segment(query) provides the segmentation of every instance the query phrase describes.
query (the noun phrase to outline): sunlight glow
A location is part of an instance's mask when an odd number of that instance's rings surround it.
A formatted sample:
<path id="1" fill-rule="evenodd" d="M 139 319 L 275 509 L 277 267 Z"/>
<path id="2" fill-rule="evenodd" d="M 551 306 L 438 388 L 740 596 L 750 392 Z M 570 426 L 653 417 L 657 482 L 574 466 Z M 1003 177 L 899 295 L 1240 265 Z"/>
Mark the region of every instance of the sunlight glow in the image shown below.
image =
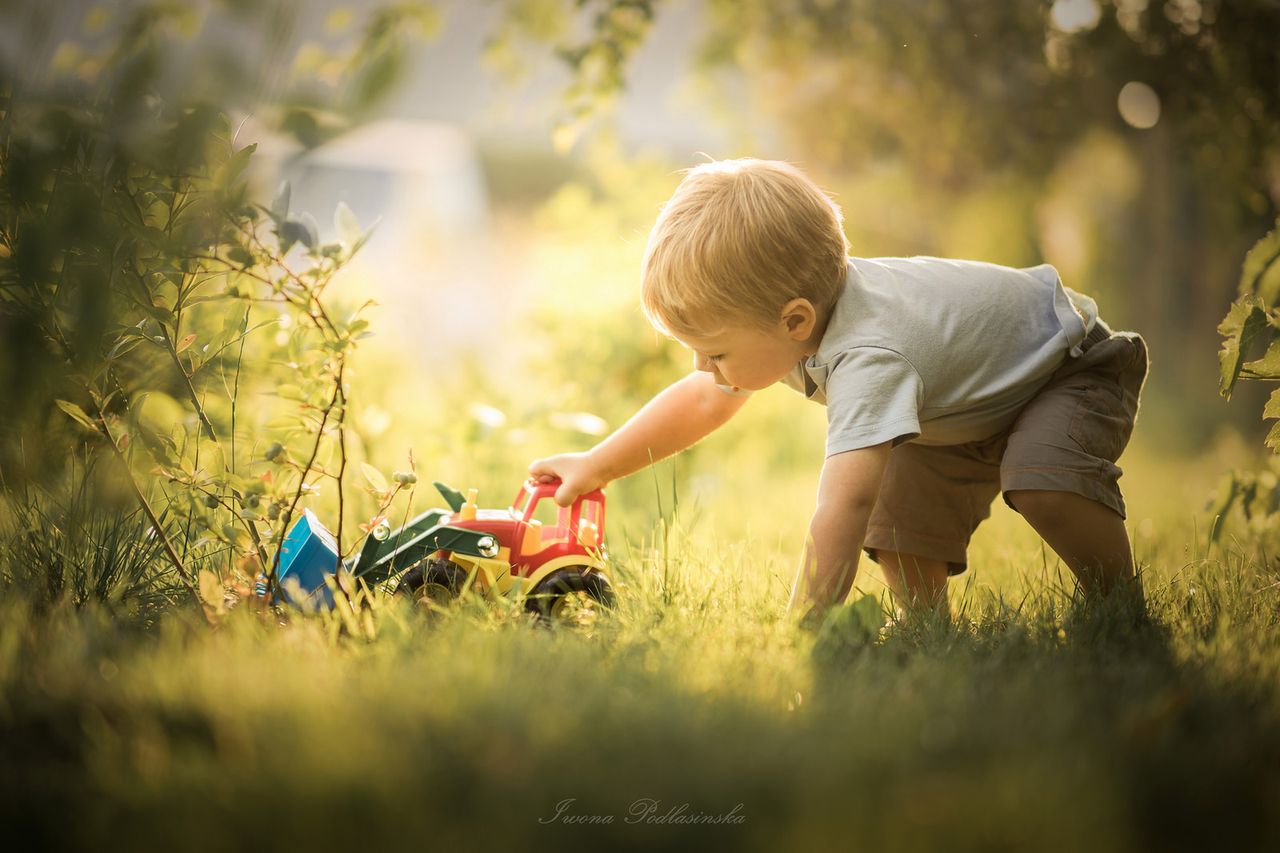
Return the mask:
<path id="1" fill-rule="evenodd" d="M 551 414 L 549 421 L 554 427 L 594 436 L 604 435 L 608 430 L 608 425 L 606 421 L 598 416 L 587 412 L 560 412 Z"/>

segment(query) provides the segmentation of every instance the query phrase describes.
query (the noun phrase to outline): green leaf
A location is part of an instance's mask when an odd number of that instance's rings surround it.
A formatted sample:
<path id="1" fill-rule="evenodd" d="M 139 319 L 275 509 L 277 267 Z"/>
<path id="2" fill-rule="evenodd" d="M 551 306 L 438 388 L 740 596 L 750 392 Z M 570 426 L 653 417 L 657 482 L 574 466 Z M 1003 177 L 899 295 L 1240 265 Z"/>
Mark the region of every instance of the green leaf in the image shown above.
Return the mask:
<path id="1" fill-rule="evenodd" d="M 377 468 L 366 462 L 361 462 L 360 467 L 363 475 L 375 492 L 384 493 L 391 491 L 385 477 Z"/>
<path id="2" fill-rule="evenodd" d="M 1248 379 L 1265 380 L 1280 380 L 1280 340 L 1273 340 L 1264 355 L 1260 358 L 1244 364 L 1241 369 L 1241 376 Z"/>
<path id="3" fill-rule="evenodd" d="M 334 218 L 335 231 L 341 241 L 348 246 L 354 246 L 359 242 L 362 234 L 358 220 L 353 212 L 345 202 L 340 201 L 335 209 Z"/>
<path id="4" fill-rule="evenodd" d="M 1219 354 L 1220 366 L 1220 393 L 1228 400 L 1240 375 L 1243 359 L 1257 336 L 1268 328 L 1267 316 L 1256 296 L 1238 299 L 1217 329 L 1225 339 Z"/>
<path id="5" fill-rule="evenodd" d="M 1224 477 L 1210 502 L 1207 510 L 1211 520 L 1225 517 L 1235 502 L 1240 493 L 1240 481 L 1233 472 Z M 1211 542 L 1216 541 L 1222 527 L 1221 521 L 1213 524 L 1209 532 L 1209 538 Z"/>
<path id="6" fill-rule="evenodd" d="M 159 321 L 166 324 L 171 325 L 176 322 L 176 318 L 172 311 L 162 306 L 156 305 L 143 305 L 143 310 L 149 315 Z"/>
<path id="7" fill-rule="evenodd" d="M 279 224 L 277 231 L 277 236 L 280 246 L 280 254 L 287 254 L 294 244 L 303 240 L 305 236 L 305 230 L 300 222 L 291 216 Z"/>
<path id="8" fill-rule="evenodd" d="M 106 359 L 110 361 L 123 356 L 147 339 L 137 336 L 130 336 L 120 339 L 113 347 Z"/>
<path id="9" fill-rule="evenodd" d="M 234 183 L 244 171 L 257 147 L 257 143 L 252 143 L 236 151 L 219 170 L 216 183 L 221 186 L 228 187 Z"/>
<path id="10" fill-rule="evenodd" d="M 286 253 L 296 242 L 301 242 L 309 249 L 314 249 L 318 242 L 318 229 L 314 218 L 308 212 L 300 215 L 288 215 L 278 228 L 278 236 L 281 246 L 281 252 Z"/>
<path id="11" fill-rule="evenodd" d="M 141 338 L 145 338 L 147 333 L 141 328 L 141 321 L 137 324 L 131 325 L 120 325 L 115 328 L 114 333 L 120 338 L 128 338 L 132 337 Z"/>
<path id="12" fill-rule="evenodd" d="M 97 429 L 88 415 L 77 405 L 68 401 L 59 399 L 55 401 L 57 406 L 65 413 L 84 427 L 96 433 Z"/>
<path id="13" fill-rule="evenodd" d="M 1255 511 L 1254 504 L 1258 489 L 1258 482 L 1256 476 L 1252 474 L 1247 474 L 1240 480 L 1240 504 L 1246 520 L 1251 519 Z"/>
<path id="14" fill-rule="evenodd" d="M 298 220 L 302 226 L 303 230 L 303 234 L 300 239 L 308 249 L 315 250 L 319 244 L 319 237 L 318 224 L 312 215 L 308 212 L 304 212 L 298 216 Z"/>
<path id="15" fill-rule="evenodd" d="M 1275 424 L 1273 424 L 1265 439 L 1265 445 L 1270 448 L 1273 452 L 1280 452 L 1280 421 Z"/>
<path id="16" fill-rule="evenodd" d="M 383 49 L 372 55 L 356 75 L 351 99 L 353 106 L 359 109 L 366 109 L 388 93 L 403 71 L 403 58 L 400 51 L 391 49 Z"/>
<path id="17" fill-rule="evenodd" d="M 850 604 L 833 608 L 827 615 L 821 626 L 812 651 L 812 657 L 816 664 L 827 666 L 841 666 L 850 664 L 866 649 L 875 644 L 884 621 L 883 609 L 876 596 L 866 595 Z"/>
<path id="18" fill-rule="evenodd" d="M 288 215 L 291 196 L 291 187 L 289 181 L 286 180 L 281 183 L 273 200 L 271 206 L 271 212 L 277 219 L 283 219 Z"/>
<path id="19" fill-rule="evenodd" d="M 378 217 L 350 247 L 348 257 L 353 257 L 368 241 L 381 221 L 381 217 Z"/>
<path id="20" fill-rule="evenodd" d="M 224 604 L 225 589 L 213 571 L 204 568 L 199 574 L 198 579 L 200 596 L 202 601 L 209 606 L 220 609 Z"/>
<path id="21" fill-rule="evenodd" d="M 1280 389 L 1273 391 L 1264 407 L 1262 415 L 1263 419 L 1280 418 Z"/>
<path id="22" fill-rule="evenodd" d="M 1253 246 L 1247 254 L 1242 267 L 1239 289 L 1240 296 L 1245 297 L 1255 295 L 1262 300 L 1263 305 L 1269 307 L 1275 306 L 1280 299 L 1280 220 L 1277 220 L 1276 226 Z"/>
<path id="23" fill-rule="evenodd" d="M 253 265 L 253 256 L 242 246 L 236 245 L 227 250 L 227 255 L 228 259 L 238 265 L 243 269 L 247 268 Z"/>
<path id="24" fill-rule="evenodd" d="M 1263 409 L 1262 416 L 1263 420 L 1280 418 L 1280 389 L 1273 391 Z M 1280 452 L 1280 422 L 1272 425 L 1265 439 L 1265 445 L 1275 452 Z M 1280 494 L 1279 489 L 1276 494 Z"/>

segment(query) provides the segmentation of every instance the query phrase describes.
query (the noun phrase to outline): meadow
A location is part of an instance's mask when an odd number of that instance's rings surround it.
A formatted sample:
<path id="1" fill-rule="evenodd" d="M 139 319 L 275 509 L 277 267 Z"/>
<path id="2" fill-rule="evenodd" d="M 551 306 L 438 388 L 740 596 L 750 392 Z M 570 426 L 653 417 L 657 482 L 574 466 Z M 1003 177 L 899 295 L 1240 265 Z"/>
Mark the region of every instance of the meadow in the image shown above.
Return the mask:
<path id="1" fill-rule="evenodd" d="M 390 600 L 379 601 L 372 633 L 340 631 L 334 620 L 237 606 L 211 627 L 190 608 L 143 626 L 100 604 L 38 610 L 18 596 L 6 596 L 0 621 L 0 800 L 10 834 L 36 846 L 204 849 L 639 848 L 701 845 L 770 850 L 839 845 L 859 849 L 1267 849 L 1280 835 L 1275 804 L 1280 784 L 1280 592 L 1274 563 L 1245 529 L 1207 544 L 1198 508 L 1239 446 L 1226 441 L 1200 458 L 1175 459 L 1137 445 L 1127 458 L 1132 527 L 1146 592 L 1147 614 L 1123 598 L 1088 606 L 1072 600 L 1068 574 L 1010 511 L 998 506 L 972 546 L 970 573 L 952 584 L 954 622 L 901 624 L 879 633 L 884 612 L 850 604 L 815 637 L 781 619 L 808 496 L 798 485 L 761 502 L 754 473 L 724 461 L 700 463 L 723 481 L 714 500 L 678 500 L 663 465 L 613 491 L 619 524 L 609 527 L 620 591 L 617 607 L 586 626 L 540 627 L 512 606 L 469 598 L 446 612 L 425 614 Z M 882 591 L 865 559 L 852 602 Z"/>

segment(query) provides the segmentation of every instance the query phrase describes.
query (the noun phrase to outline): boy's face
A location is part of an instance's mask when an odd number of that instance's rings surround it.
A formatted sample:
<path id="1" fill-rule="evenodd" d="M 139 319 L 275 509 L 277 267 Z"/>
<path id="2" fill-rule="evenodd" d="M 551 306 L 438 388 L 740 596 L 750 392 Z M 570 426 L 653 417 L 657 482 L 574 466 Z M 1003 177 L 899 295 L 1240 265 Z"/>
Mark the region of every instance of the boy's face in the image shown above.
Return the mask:
<path id="1" fill-rule="evenodd" d="M 704 335 L 672 334 L 676 339 L 695 353 L 695 369 L 711 373 L 717 384 L 732 386 L 737 389 L 760 390 L 779 381 L 790 372 L 801 359 L 816 352 L 821 335 L 815 328 L 816 319 L 807 300 L 795 300 L 804 303 L 799 312 L 786 312 L 778 324 L 769 329 L 743 325 L 727 325 L 717 332 Z"/>

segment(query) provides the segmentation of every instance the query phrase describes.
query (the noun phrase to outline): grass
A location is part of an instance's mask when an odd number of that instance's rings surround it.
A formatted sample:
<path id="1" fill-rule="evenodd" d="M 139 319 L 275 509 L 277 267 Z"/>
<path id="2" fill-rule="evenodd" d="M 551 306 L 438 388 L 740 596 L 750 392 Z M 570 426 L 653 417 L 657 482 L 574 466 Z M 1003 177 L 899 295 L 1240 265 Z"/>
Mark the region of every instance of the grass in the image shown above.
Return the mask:
<path id="1" fill-rule="evenodd" d="M 954 623 L 911 625 L 869 644 L 852 629 L 813 639 L 778 620 L 782 599 L 763 556 L 731 551 L 714 561 L 676 521 L 667 535 L 666 570 L 643 561 L 662 559 L 660 549 L 632 548 L 633 561 L 617 569 L 626 586 L 618 611 L 586 631 L 532 628 L 515 610 L 472 601 L 430 620 L 391 606 L 379 611 L 377 640 L 334 639 L 323 620 L 279 620 L 241 608 L 211 631 L 195 617 L 171 616 L 141 638 L 122 635 L 117 618 L 93 604 L 36 614 L 18 598 L 6 598 L 0 620 L 0 797 L 11 834 L 50 846 L 183 847 L 197 849 L 504 847 L 638 847 L 707 844 L 765 850 L 841 845 L 880 849 L 1187 849 L 1263 847 L 1280 839 L 1280 641 L 1277 579 L 1242 555 L 1200 560 L 1147 578 L 1148 619 L 1122 601 L 1084 608 L 1034 577 L 1008 596 L 971 586 Z M 679 824 L 652 822 L 687 804 L 677 816 L 737 814 L 743 823 Z M 657 800 L 649 822 L 626 823 L 637 801 Z M 612 814 L 612 824 L 566 822 Z"/>
<path id="2" fill-rule="evenodd" d="M 155 622 L 183 596 L 179 581 L 163 556 L 161 539 L 155 535 L 150 521 L 123 487 L 110 458 L 88 454 L 83 458 L 72 457 L 62 480 L 49 489 L 26 482 L 7 500 L 0 499 L 0 594 L 18 597 L 42 610 L 61 606 L 82 607 L 93 602 L 121 621 L 144 626 Z M 175 523 L 164 510 L 159 519 L 175 534 Z"/>
<path id="3" fill-rule="evenodd" d="M 1131 519 L 1145 572 L 1147 614 L 1123 597 L 1093 607 L 1074 602 L 1059 567 L 1011 512 L 999 507 L 973 544 L 970 580 L 953 588 L 954 622 L 901 625 L 879 637 L 862 604 L 848 607 L 818 636 L 797 632 L 780 618 L 790 583 L 793 530 L 762 536 L 768 518 L 788 528 L 807 511 L 797 485 L 758 501 L 672 501 L 660 492 L 662 522 L 643 527 L 634 505 L 610 521 L 621 597 L 616 611 L 585 629 L 538 629 L 514 607 L 471 600 L 428 618 L 384 601 L 372 640 L 336 631 L 337 623 L 235 608 L 212 629 L 198 613 L 169 606 L 163 619 L 132 620 L 111 595 L 49 600 L 10 582 L 0 600 L 0 815 L 11 836 L 38 847 L 235 849 L 618 848 L 706 846 L 769 850 L 830 846 L 890 850 L 1274 848 L 1280 830 L 1280 583 L 1255 542 L 1228 537 L 1209 549 L 1193 510 L 1221 464 L 1219 458 L 1177 464 L 1138 448 L 1131 463 Z M 861 593 L 881 590 L 873 572 L 863 572 Z M 678 823 L 701 816 L 733 818 L 719 823 Z"/>

